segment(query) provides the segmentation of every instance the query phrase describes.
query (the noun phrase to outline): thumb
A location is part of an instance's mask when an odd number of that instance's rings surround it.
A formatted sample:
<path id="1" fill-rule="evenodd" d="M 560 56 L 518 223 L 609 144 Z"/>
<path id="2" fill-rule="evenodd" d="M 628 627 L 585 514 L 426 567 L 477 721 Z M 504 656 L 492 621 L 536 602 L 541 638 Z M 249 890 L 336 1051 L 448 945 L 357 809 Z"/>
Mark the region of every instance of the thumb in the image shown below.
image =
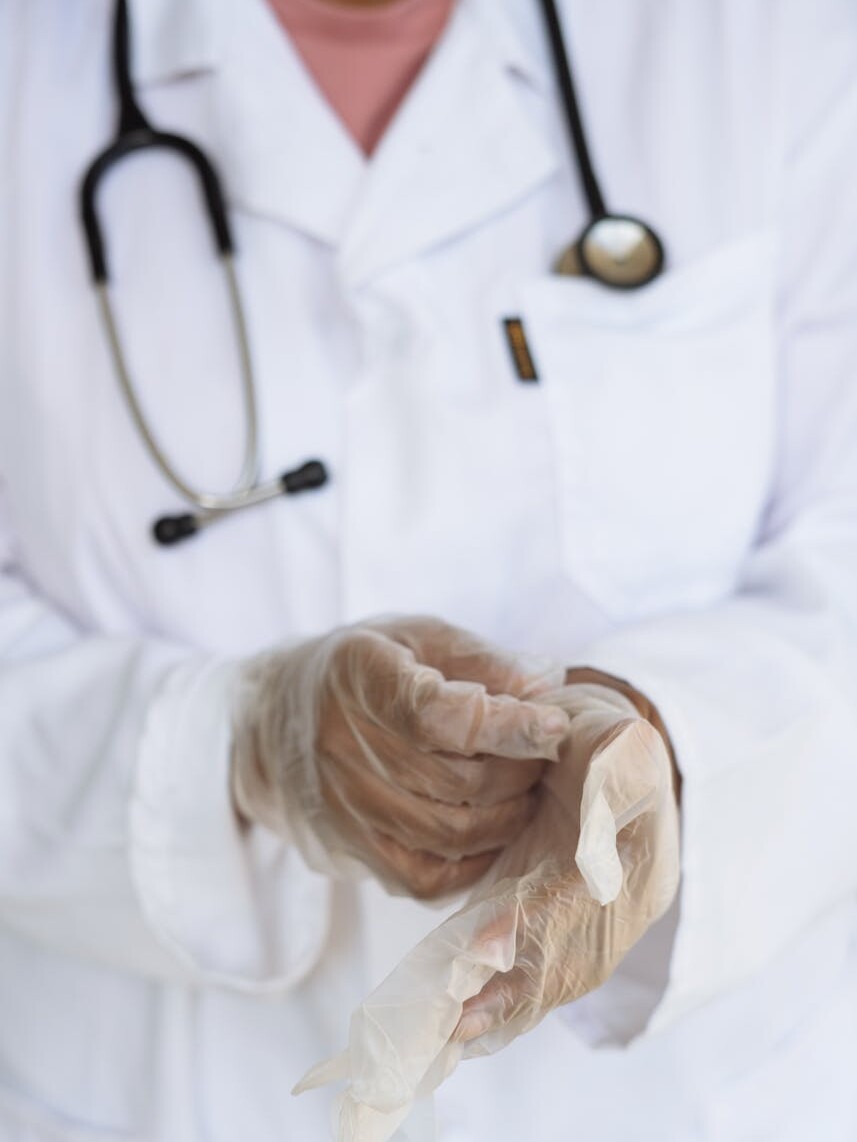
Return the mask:
<path id="1" fill-rule="evenodd" d="M 603 905 L 615 900 L 622 888 L 624 873 L 617 846 L 617 834 L 638 816 L 655 808 L 664 776 L 669 770 L 669 761 L 662 738 L 655 728 L 641 718 L 620 723 L 613 734 L 596 750 L 589 764 L 581 796 L 581 824 L 575 862 L 593 898 Z"/>
<path id="2" fill-rule="evenodd" d="M 490 696 L 482 685 L 465 682 L 449 682 L 435 677 L 415 687 L 412 695 L 414 727 L 423 746 L 467 756 L 483 754 L 510 759 L 558 759 L 560 745 L 570 730 L 569 718 L 561 708 L 517 699 L 507 695 Z"/>
<path id="3" fill-rule="evenodd" d="M 435 669 L 449 681 L 481 683 L 490 695 L 505 694 L 520 698 L 533 698 L 560 687 L 565 677 L 565 669 L 544 657 L 507 650 L 488 641 L 474 633 L 430 617 L 413 617 L 398 620 L 376 621 L 372 625 L 390 639 L 411 651 L 416 661 Z"/>

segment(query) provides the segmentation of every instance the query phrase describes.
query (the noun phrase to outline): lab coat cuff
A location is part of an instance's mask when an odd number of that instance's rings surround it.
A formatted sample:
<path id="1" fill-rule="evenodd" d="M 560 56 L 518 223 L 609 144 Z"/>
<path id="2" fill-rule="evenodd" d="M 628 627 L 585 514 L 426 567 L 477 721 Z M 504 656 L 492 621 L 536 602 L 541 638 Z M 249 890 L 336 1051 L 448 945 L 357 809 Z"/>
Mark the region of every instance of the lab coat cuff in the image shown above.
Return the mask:
<path id="1" fill-rule="evenodd" d="M 233 707 L 240 683 L 241 667 L 235 663 L 196 659 L 173 670 L 150 708 L 142 737 L 130 809 L 130 862 L 143 913 L 157 936 L 193 977 L 241 990 L 260 992 L 281 991 L 295 984 L 315 965 L 327 936 L 329 886 L 326 879 L 306 868 L 296 850 L 262 829 L 242 826 L 235 813 L 230 792 L 230 768 Z"/>
<path id="2" fill-rule="evenodd" d="M 591 647 L 581 656 L 580 664 L 614 675 L 637 689 L 656 707 L 666 729 L 682 781 L 681 804 L 681 879 L 676 899 L 666 914 L 654 924 L 601 988 L 560 1010 L 561 1019 L 591 1046 L 625 1046 L 637 1038 L 667 1026 L 700 1002 L 699 955 L 708 933 L 704 904 L 705 890 L 694 845 L 694 822 L 699 795 L 694 738 L 675 682 L 654 671 L 634 646 L 606 644 Z"/>

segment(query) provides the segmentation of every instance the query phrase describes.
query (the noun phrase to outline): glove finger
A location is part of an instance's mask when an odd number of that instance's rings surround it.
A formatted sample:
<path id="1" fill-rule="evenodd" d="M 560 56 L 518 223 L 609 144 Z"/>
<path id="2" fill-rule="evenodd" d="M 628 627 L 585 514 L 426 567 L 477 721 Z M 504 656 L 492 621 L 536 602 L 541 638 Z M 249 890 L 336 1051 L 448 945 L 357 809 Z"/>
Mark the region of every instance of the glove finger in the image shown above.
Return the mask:
<path id="1" fill-rule="evenodd" d="M 496 852 L 490 852 L 453 861 L 447 860 L 430 853 L 415 851 L 406 848 L 391 837 L 379 832 L 373 832 L 368 839 L 369 847 L 375 858 L 369 862 L 384 876 L 392 872 L 398 882 L 415 898 L 425 900 L 435 899 L 463 891 L 479 881 L 486 873 L 496 857 Z"/>
<path id="2" fill-rule="evenodd" d="M 604 904 L 616 899 L 622 889 L 625 871 L 619 848 L 619 834 L 645 815 L 662 812 L 665 797 L 670 796 L 670 762 L 663 739 L 652 724 L 639 720 L 618 725 L 617 731 L 597 750 L 587 771 L 580 803 L 580 829 L 575 862 L 594 900 Z M 647 846 L 638 855 L 638 864 Z"/>
<path id="3" fill-rule="evenodd" d="M 512 652 L 495 645 L 475 634 L 434 618 L 420 617 L 383 623 L 378 626 L 388 637 L 411 650 L 417 660 L 437 670 L 448 680 L 481 683 L 491 695 L 531 696 L 561 686 L 566 671 L 546 658 Z"/>
<path id="4" fill-rule="evenodd" d="M 368 769 L 392 783 L 419 795 L 454 804 L 496 804 L 520 795 L 537 784 L 543 775 L 548 762 L 545 757 L 513 760 L 488 754 L 475 754 L 471 757 L 448 751 L 420 749 L 400 733 L 361 718 L 343 719 L 338 711 L 329 711 L 327 719 L 320 728 L 316 745 L 318 757 L 330 760 L 331 765 L 362 772 Z"/>
<path id="5" fill-rule="evenodd" d="M 508 1028 L 512 1021 L 519 1022 L 522 1016 L 535 1013 L 536 1006 L 529 978 L 523 969 L 517 967 L 508 972 L 495 974 L 477 995 L 465 1001 L 461 1016 L 451 1037 L 453 1042 L 468 1043 L 489 1034 L 495 1035 Z"/>
<path id="6" fill-rule="evenodd" d="M 344 815 L 349 815 L 363 826 L 385 833 L 409 849 L 430 852 L 447 859 L 457 859 L 503 848 L 518 836 L 532 818 L 537 808 L 538 793 L 530 792 L 493 806 L 447 804 L 427 797 L 421 797 L 396 787 L 369 771 L 355 772 L 339 769 L 334 782 L 322 775 L 322 791 L 330 806 Z"/>
<path id="7" fill-rule="evenodd" d="M 372 721 L 404 736 L 413 745 L 424 749 L 446 751 L 471 756 L 482 752 L 509 758 L 557 760 L 559 746 L 570 725 L 566 713 L 555 707 L 520 701 L 508 695 L 490 696 L 482 684 L 468 681 L 447 681 L 439 670 L 416 661 L 411 649 L 392 641 L 376 630 L 355 631 L 335 649 L 328 682 L 329 695 L 356 730 L 361 719 Z"/>
<path id="8" fill-rule="evenodd" d="M 593 756 L 590 770 L 607 800 L 619 831 L 642 813 L 652 809 L 666 784 L 670 769 L 669 756 L 662 738 L 656 729 L 642 718 L 620 724 L 616 733 L 601 745 Z"/>
<path id="9" fill-rule="evenodd" d="M 489 696 L 482 686 L 473 683 L 419 680 L 409 698 L 408 720 L 414 744 L 428 750 L 456 753 L 469 757 L 479 754 L 488 754 L 511 759 L 558 759 L 560 745 L 569 728 L 568 716 L 559 708 L 518 700 L 507 695 Z"/>
<path id="10" fill-rule="evenodd" d="M 349 633 L 333 650 L 327 676 L 326 699 L 334 703 L 349 722 L 363 720 L 386 726 L 395 726 L 401 705 L 422 675 L 427 675 L 426 682 L 433 676 L 439 677 L 436 672 L 418 664 L 409 648 L 387 638 L 381 631 L 359 628 Z"/>
<path id="11" fill-rule="evenodd" d="M 495 805 L 522 795 L 539 783 L 548 764 L 546 759 L 512 760 L 487 755 L 476 755 L 472 758 L 432 751 L 391 749 L 383 764 L 395 783 L 415 794 L 452 804 Z"/>
<path id="12" fill-rule="evenodd" d="M 558 871 L 551 862 L 545 862 L 517 883 L 517 888 L 496 920 L 478 934 L 482 943 L 509 938 L 509 923 L 514 923 L 515 953 L 511 970 L 495 974 L 476 995 L 464 1003 L 456 1038 L 464 1043 L 485 1036 L 493 1036 L 487 1049 L 494 1050 L 536 1025 L 551 1009 L 578 997 L 604 981 L 605 949 L 611 943 L 610 913 L 590 899 L 577 872 Z"/>
<path id="13" fill-rule="evenodd" d="M 655 809 L 669 771 L 669 760 L 661 735 L 648 723 L 640 719 L 620 722 L 609 736 L 599 744 L 588 767 L 581 796 L 580 831 L 575 860 L 593 898 L 604 904 L 616 899 L 622 887 L 624 871 L 617 844 L 618 834 L 639 816 Z"/>
<path id="14" fill-rule="evenodd" d="M 350 728 L 331 722 L 325 729 L 324 737 L 319 740 L 319 756 L 331 760 L 327 768 L 350 771 L 356 779 L 368 770 L 389 783 L 422 797 L 457 805 L 466 804 L 493 805 L 520 796 L 538 784 L 548 764 L 547 759 L 513 760 L 486 755 L 467 758 L 457 754 L 420 750 L 404 741 L 402 737 L 373 724 Z"/>

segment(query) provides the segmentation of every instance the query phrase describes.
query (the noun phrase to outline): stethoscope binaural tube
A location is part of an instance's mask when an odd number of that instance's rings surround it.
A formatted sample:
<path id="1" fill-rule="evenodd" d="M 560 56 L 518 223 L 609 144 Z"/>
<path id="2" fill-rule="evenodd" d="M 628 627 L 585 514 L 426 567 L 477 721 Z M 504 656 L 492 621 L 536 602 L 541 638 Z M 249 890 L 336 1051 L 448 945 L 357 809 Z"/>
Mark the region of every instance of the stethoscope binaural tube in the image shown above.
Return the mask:
<path id="1" fill-rule="evenodd" d="M 553 267 L 558 274 L 588 276 L 611 288 L 628 290 L 642 287 L 659 275 L 664 265 L 664 249 L 659 237 L 649 225 L 634 216 L 613 214 L 607 210 L 593 165 L 578 103 L 567 50 L 555 0 L 540 0 L 549 40 L 554 69 L 571 143 L 576 159 L 582 187 L 591 217 L 579 237 L 561 253 Z"/>
<path id="2" fill-rule="evenodd" d="M 91 271 L 113 362 L 128 409 L 151 457 L 162 475 L 197 511 L 159 518 L 152 526 L 153 538 L 161 545 L 175 544 L 231 513 L 282 496 L 321 487 L 328 481 L 327 469 L 319 459 L 309 461 L 266 482 L 258 481 L 258 419 L 254 379 L 243 305 L 233 262 L 234 247 L 223 193 L 215 169 L 202 150 L 187 138 L 152 128 L 135 100 L 130 71 L 130 32 L 126 0 L 116 0 L 113 45 L 113 71 L 120 116 L 115 140 L 90 164 L 82 183 L 80 205 Z M 203 195 L 217 252 L 225 275 L 239 353 L 245 421 L 245 447 L 240 476 L 230 493 L 210 493 L 195 488 L 179 475 L 156 438 L 141 405 L 127 365 L 111 301 L 107 257 L 97 209 L 97 193 L 104 177 L 126 156 L 147 149 L 169 150 L 190 163 L 196 172 Z"/>

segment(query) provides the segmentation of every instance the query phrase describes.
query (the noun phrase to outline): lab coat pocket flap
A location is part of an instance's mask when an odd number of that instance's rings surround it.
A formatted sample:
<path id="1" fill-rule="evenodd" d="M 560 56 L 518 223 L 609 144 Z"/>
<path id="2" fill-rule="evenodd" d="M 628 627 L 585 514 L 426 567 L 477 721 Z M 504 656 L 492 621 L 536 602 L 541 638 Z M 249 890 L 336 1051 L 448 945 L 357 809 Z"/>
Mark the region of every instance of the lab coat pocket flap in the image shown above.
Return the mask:
<path id="1" fill-rule="evenodd" d="M 552 335 L 566 329 L 602 328 L 616 333 L 687 333 L 697 330 L 712 329 L 742 317 L 747 303 L 765 293 L 772 277 L 775 246 L 773 231 L 761 230 L 746 235 L 674 269 L 668 269 L 651 284 L 638 290 L 622 291 L 611 290 L 588 278 L 553 275 L 536 279 L 526 284 L 525 291 L 527 323 L 537 342 L 549 341 Z"/>

